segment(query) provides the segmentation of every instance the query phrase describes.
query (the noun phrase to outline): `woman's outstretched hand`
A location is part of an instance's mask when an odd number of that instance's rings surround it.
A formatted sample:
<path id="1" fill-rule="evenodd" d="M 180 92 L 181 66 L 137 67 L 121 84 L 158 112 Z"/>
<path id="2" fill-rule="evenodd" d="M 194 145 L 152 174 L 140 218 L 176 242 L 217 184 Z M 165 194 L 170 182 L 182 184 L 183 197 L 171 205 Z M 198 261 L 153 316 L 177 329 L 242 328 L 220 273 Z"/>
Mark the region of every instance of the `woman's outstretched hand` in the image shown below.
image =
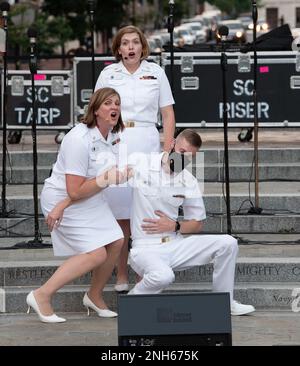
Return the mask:
<path id="1" fill-rule="evenodd" d="M 130 179 L 133 175 L 133 170 L 130 166 L 125 166 L 124 170 L 120 170 L 115 166 L 110 169 L 96 178 L 97 183 L 99 187 L 104 188 L 111 185 L 118 185 L 124 183 Z"/>

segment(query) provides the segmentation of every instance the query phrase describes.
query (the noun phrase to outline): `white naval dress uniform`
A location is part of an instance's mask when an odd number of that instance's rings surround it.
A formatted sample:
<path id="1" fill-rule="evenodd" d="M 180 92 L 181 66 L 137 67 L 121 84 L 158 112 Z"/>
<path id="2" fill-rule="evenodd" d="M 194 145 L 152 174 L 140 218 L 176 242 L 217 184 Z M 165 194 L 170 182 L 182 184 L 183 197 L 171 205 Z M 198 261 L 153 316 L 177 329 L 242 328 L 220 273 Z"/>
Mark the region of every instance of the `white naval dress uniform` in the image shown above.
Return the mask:
<path id="1" fill-rule="evenodd" d="M 183 206 L 185 220 L 194 220 L 201 221 L 206 218 L 205 208 L 197 180 L 186 170 L 172 177 L 161 169 L 161 159 L 163 154 L 156 154 L 156 156 L 148 157 L 148 171 L 144 160 L 143 164 L 135 163 L 135 168 L 132 215 L 131 216 L 132 247 L 130 251 L 129 263 L 132 267 L 142 278 L 128 294 L 146 294 L 159 293 L 175 280 L 174 271 L 182 271 L 194 266 L 204 265 L 210 262 L 214 262 L 213 283 L 213 291 L 222 292 L 229 292 L 232 300 L 236 258 L 238 251 L 237 240 L 228 235 L 194 235 L 187 237 L 171 232 L 160 234 L 146 234 L 141 227 L 144 218 L 159 218 L 154 214 L 154 210 L 160 210 L 173 220 L 177 219 L 179 205 Z"/>
<path id="2" fill-rule="evenodd" d="M 81 176 L 88 178 L 94 178 L 114 164 L 108 159 L 99 158 L 99 154 L 106 153 L 113 158 L 116 145 L 114 142 L 118 141 L 118 134 L 109 133 L 107 140 L 104 139 L 97 127 L 89 128 L 81 122 L 68 133 L 63 140 L 58 156 L 57 160 L 53 168 L 51 176 L 46 180 L 41 195 L 41 205 L 44 216 L 47 216 L 57 203 L 61 201 L 67 197 L 66 183 L 65 174 L 69 174 Z M 59 256 L 68 256 L 76 254 L 89 252 L 124 237 L 122 231 L 115 219 L 106 201 L 102 191 L 90 197 L 74 203 L 65 209 L 62 220 L 58 228 L 54 228 L 51 233 L 51 237 L 53 245 L 54 255 Z"/>
<path id="3" fill-rule="evenodd" d="M 125 130 L 120 134 L 122 149 L 125 143 L 127 154 L 123 151 L 121 156 L 122 160 L 126 159 L 129 155 L 135 152 L 141 152 L 148 153 L 160 151 L 160 142 L 159 133 L 156 127 L 160 108 L 174 104 L 174 100 L 172 94 L 169 82 L 163 69 L 157 64 L 143 60 L 137 70 L 132 74 L 126 69 L 122 62 L 109 65 L 101 72 L 96 84 L 95 90 L 105 87 L 109 87 L 113 88 L 120 94 L 121 100 L 121 110 L 122 118 L 126 126 Z M 132 199 L 132 191 L 130 187 L 119 186 L 106 189 L 105 194 L 112 210 L 117 219 L 129 219 Z"/>

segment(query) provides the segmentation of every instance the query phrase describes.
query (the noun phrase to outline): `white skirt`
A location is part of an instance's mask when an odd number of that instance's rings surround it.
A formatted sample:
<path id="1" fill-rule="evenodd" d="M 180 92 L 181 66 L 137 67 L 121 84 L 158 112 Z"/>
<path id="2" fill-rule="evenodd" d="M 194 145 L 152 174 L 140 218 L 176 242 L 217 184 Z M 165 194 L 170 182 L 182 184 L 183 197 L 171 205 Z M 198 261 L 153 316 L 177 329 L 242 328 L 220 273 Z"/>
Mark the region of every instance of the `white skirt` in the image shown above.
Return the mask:
<path id="1" fill-rule="evenodd" d="M 107 203 L 103 198 L 102 192 L 76 203 L 65 209 L 63 218 L 58 228 L 53 229 L 51 233 L 51 237 L 55 256 L 69 256 L 77 254 L 86 253 L 109 244 L 114 241 L 123 238 L 123 232 L 115 219 Z M 66 198 L 66 192 L 58 190 L 46 184 L 42 191 L 40 200 L 43 213 L 45 218 L 56 204 Z"/>
<path id="2" fill-rule="evenodd" d="M 160 139 L 159 132 L 153 123 L 153 126 L 147 127 L 141 127 L 127 128 L 120 134 L 121 142 L 122 144 L 126 144 L 127 148 L 127 156 L 133 153 L 138 152 L 150 153 L 153 152 L 160 152 Z M 123 187 L 116 186 L 112 187 L 106 188 L 104 192 L 104 196 L 110 207 L 114 216 L 117 220 L 126 219 L 130 219 L 132 200 L 132 188 L 127 186 Z"/>

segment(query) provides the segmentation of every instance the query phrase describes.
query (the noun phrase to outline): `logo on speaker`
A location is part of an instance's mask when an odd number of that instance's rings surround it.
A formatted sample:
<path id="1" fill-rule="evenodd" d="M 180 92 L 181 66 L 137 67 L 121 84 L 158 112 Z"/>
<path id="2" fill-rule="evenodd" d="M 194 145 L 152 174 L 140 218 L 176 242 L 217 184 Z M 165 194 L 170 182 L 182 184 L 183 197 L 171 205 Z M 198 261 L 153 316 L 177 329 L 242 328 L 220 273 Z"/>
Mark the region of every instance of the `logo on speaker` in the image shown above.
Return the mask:
<path id="1" fill-rule="evenodd" d="M 192 315 L 190 312 L 186 313 L 182 312 L 175 312 L 170 308 L 158 308 L 157 311 L 157 322 L 162 323 L 183 323 L 192 322 Z"/>

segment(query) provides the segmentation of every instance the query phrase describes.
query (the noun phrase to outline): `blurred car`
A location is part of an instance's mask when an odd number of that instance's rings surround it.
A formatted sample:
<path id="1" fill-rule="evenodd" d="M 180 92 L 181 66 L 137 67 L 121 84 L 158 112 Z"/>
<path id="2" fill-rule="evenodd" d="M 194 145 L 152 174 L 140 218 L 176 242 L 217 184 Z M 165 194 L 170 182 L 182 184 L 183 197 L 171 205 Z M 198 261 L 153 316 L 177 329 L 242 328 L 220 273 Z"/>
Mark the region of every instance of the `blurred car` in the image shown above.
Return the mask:
<path id="1" fill-rule="evenodd" d="M 192 18 L 188 18 L 184 19 L 181 21 L 182 25 L 190 24 L 191 23 L 195 24 L 199 24 L 201 28 L 201 29 L 203 33 L 204 31 L 206 40 L 208 40 L 211 33 L 211 27 L 209 21 L 206 19 L 202 19 L 204 18 L 200 15 L 198 15 Z M 197 41 L 196 42 L 197 44 Z"/>
<path id="2" fill-rule="evenodd" d="M 153 34 L 148 37 L 147 39 L 150 49 L 151 52 L 161 52 L 165 50 L 165 48 L 168 48 L 170 44 L 170 33 L 167 32 L 167 30 L 159 30 Z M 175 33 L 173 33 L 173 44 L 174 46 L 178 46 L 179 39 Z"/>
<path id="3" fill-rule="evenodd" d="M 297 38 L 300 37 L 300 28 L 292 28 L 291 31 L 293 38 Z"/>
<path id="4" fill-rule="evenodd" d="M 227 37 L 227 41 L 243 43 L 246 42 L 246 32 L 242 24 L 239 20 L 225 20 L 227 21 L 223 21 L 219 24 L 219 28 L 220 26 L 224 26 L 228 27 L 229 32 Z M 218 32 L 217 32 L 216 36 L 218 41 L 221 38 Z"/>
<path id="5" fill-rule="evenodd" d="M 249 29 L 249 25 L 253 23 L 253 20 L 251 16 L 241 16 L 236 19 L 239 20 L 242 24 L 245 30 Z M 253 25 L 252 26 L 253 28 Z"/>
<path id="6" fill-rule="evenodd" d="M 195 43 L 198 44 L 203 43 L 207 41 L 207 34 L 206 30 L 202 27 L 200 22 L 192 22 L 188 23 L 184 23 L 184 25 L 185 27 L 190 29 L 190 32 L 194 35 L 195 39 Z"/>
<path id="7" fill-rule="evenodd" d="M 191 45 L 195 44 L 195 37 L 191 32 L 188 27 L 180 26 L 175 28 L 174 29 L 174 34 L 179 40 L 179 42 L 183 42 L 182 43 L 187 45 Z"/>
<path id="8" fill-rule="evenodd" d="M 159 33 L 158 33 L 161 40 L 162 46 L 163 47 L 168 44 L 170 43 L 170 33 L 166 32 L 161 32 Z"/>
<path id="9" fill-rule="evenodd" d="M 155 35 L 151 35 L 148 39 L 148 40 L 152 40 L 155 44 L 155 51 L 153 52 L 161 52 L 162 50 L 162 41 L 160 37 L 161 36 Z"/>
<path id="10" fill-rule="evenodd" d="M 269 27 L 268 23 L 264 20 L 259 20 L 258 19 L 256 28 L 257 32 L 267 32 L 269 31 Z M 249 31 L 250 30 L 253 30 L 253 26 L 254 27 L 252 20 L 251 22 L 248 26 Z"/>
<path id="11" fill-rule="evenodd" d="M 147 41 L 150 49 L 150 53 L 160 52 L 161 50 L 159 47 L 158 49 L 156 43 L 154 39 L 148 38 Z"/>

